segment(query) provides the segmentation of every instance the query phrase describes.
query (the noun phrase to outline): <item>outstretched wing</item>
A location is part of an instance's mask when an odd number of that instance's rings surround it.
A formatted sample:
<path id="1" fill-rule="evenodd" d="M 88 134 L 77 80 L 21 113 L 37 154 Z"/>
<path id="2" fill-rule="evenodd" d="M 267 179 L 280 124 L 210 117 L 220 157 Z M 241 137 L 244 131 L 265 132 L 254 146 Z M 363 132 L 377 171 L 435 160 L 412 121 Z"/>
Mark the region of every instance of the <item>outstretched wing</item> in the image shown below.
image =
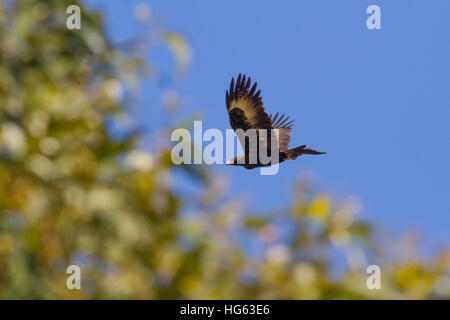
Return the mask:
<path id="1" fill-rule="evenodd" d="M 239 75 L 235 84 L 234 77 L 231 82 L 229 91 L 226 92 L 226 104 L 229 116 L 231 126 L 234 130 L 241 129 L 245 131 L 251 128 L 258 130 L 259 129 L 271 129 L 272 122 L 268 114 L 265 112 L 260 94 L 260 90 L 256 91 L 257 83 L 255 82 L 251 88 L 251 78 L 244 75 L 239 74 Z"/>
<path id="2" fill-rule="evenodd" d="M 292 126 L 294 122 L 294 120 L 292 120 L 288 122 L 290 116 L 286 117 L 282 114 L 280 118 L 278 118 L 278 111 L 273 118 L 271 113 L 270 117 L 273 129 L 278 129 L 278 135 L 279 151 L 283 152 L 289 149 L 290 139 L 291 139 L 290 134 L 292 130 Z"/>
<path id="3" fill-rule="evenodd" d="M 259 147 L 271 148 L 271 140 L 276 139 L 279 147 L 279 151 L 284 151 L 288 150 L 290 141 L 290 133 L 292 129 L 293 120 L 288 122 L 289 117 L 281 116 L 277 121 L 278 113 L 273 118 L 265 112 L 260 94 L 260 90 L 256 91 L 257 83 L 251 84 L 251 78 L 244 75 L 239 74 L 236 83 L 232 77 L 229 91 L 226 92 L 226 104 L 231 126 L 235 131 L 239 129 L 246 131 L 249 129 L 255 129 L 258 135 Z M 265 138 L 259 135 L 259 129 L 279 129 L 274 137 L 268 132 Z M 238 138 L 242 146 L 245 148 L 245 140 L 242 136 L 238 134 Z M 246 153 L 257 152 L 254 145 L 251 150 L 244 152 Z"/>

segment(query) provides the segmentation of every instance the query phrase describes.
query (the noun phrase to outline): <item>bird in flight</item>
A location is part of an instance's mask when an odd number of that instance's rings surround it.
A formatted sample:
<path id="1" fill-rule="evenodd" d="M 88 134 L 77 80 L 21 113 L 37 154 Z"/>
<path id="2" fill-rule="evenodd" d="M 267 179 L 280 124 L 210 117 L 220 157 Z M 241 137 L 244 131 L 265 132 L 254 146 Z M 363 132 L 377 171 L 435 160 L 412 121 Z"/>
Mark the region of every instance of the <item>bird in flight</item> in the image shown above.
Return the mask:
<path id="1" fill-rule="evenodd" d="M 289 118 L 284 115 L 278 116 L 278 112 L 273 116 L 269 115 L 265 112 L 260 94 L 261 90 L 256 91 L 257 83 L 255 82 L 251 87 L 251 78 L 244 75 L 239 74 L 236 81 L 232 78 L 229 91 L 226 92 L 226 104 L 231 127 L 235 132 L 244 150 L 244 154 L 234 158 L 226 162 L 227 165 L 235 165 L 242 166 L 248 169 L 267 166 L 282 162 L 289 159 L 295 159 L 303 154 L 310 154 L 317 155 L 326 153 L 310 149 L 303 145 L 289 150 L 290 136 L 294 120 L 288 122 Z M 278 161 L 274 163 L 272 162 L 262 162 L 259 148 L 267 148 L 266 152 L 269 157 L 271 156 L 273 145 L 279 147 L 274 152 L 278 152 Z M 242 134 L 251 128 L 256 133 L 256 143 L 249 143 L 250 139 L 250 135 Z M 266 131 L 265 135 L 262 131 Z"/>

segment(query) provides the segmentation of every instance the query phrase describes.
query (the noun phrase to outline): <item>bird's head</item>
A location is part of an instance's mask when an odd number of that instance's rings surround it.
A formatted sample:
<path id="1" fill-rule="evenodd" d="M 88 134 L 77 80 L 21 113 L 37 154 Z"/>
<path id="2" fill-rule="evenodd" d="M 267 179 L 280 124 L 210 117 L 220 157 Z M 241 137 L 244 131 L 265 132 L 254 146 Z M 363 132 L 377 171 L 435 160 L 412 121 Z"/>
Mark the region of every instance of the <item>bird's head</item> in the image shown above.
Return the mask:
<path id="1" fill-rule="evenodd" d="M 229 159 L 231 160 L 226 161 L 226 165 L 237 165 L 237 158 L 232 158 L 234 159 Z"/>
<path id="2" fill-rule="evenodd" d="M 242 156 L 236 157 L 227 161 L 226 160 L 226 165 L 243 165 L 244 163 L 244 157 L 245 157 L 243 154 Z"/>

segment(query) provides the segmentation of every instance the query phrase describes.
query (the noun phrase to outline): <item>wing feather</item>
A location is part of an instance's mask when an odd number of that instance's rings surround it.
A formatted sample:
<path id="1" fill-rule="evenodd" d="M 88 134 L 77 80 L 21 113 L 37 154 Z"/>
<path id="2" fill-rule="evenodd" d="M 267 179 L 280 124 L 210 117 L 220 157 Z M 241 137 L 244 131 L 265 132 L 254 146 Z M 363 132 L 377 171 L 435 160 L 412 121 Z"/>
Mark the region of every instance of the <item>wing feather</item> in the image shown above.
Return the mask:
<path id="1" fill-rule="evenodd" d="M 272 127 L 279 130 L 278 132 L 279 150 L 282 152 L 288 150 L 291 138 L 290 133 L 291 135 L 292 127 L 294 120 L 287 122 L 289 118 L 289 116 L 285 118 L 285 114 L 281 115 L 278 119 L 279 113 L 277 112 L 274 117 L 271 116 Z"/>

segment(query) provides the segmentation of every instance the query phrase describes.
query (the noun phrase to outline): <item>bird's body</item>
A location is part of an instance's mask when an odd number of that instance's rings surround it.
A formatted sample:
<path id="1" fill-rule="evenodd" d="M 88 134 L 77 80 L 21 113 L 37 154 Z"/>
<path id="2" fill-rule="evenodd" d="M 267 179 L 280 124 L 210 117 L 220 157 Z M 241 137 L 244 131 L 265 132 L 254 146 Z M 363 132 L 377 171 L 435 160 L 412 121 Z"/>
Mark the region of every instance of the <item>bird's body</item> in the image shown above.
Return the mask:
<path id="1" fill-rule="evenodd" d="M 226 92 L 226 104 L 231 126 L 236 133 L 244 149 L 244 154 L 226 162 L 227 165 L 239 165 L 249 169 L 260 167 L 269 166 L 290 159 L 294 159 L 303 154 L 324 154 L 324 152 L 319 152 L 308 148 L 304 145 L 293 149 L 289 149 L 290 137 L 290 133 L 292 129 L 293 121 L 288 121 L 289 117 L 282 116 L 278 118 L 278 113 L 273 117 L 265 112 L 259 90 L 255 93 L 257 82 L 252 87 L 250 77 L 242 76 L 240 73 L 235 84 L 234 77 L 231 82 L 229 91 Z M 272 152 L 279 152 L 277 156 Z M 268 157 L 272 161 L 267 161 Z"/>

